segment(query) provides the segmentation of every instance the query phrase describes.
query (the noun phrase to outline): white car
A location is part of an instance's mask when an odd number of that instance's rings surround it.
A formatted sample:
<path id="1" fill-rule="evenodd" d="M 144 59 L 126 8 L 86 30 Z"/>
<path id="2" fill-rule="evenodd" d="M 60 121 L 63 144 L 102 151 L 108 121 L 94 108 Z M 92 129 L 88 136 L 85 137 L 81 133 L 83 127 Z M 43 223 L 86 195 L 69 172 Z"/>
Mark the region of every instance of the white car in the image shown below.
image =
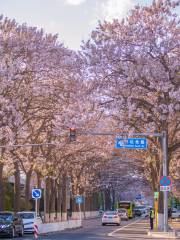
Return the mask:
<path id="1" fill-rule="evenodd" d="M 122 220 L 128 220 L 128 214 L 127 209 L 123 208 L 121 208 L 117 210 L 119 215 Z"/>
<path id="2" fill-rule="evenodd" d="M 35 217 L 35 212 L 28 211 L 24 211 L 22 212 L 18 212 L 17 215 L 18 215 L 22 218 L 24 227 L 24 232 L 27 233 L 33 233 L 34 231 L 34 222 L 36 218 Z M 41 221 L 40 217 L 38 217 L 38 221 L 39 220 Z"/>
<path id="3" fill-rule="evenodd" d="M 172 212 L 171 218 L 173 219 L 180 218 L 180 210 L 176 209 L 173 209 Z"/>
<path id="4" fill-rule="evenodd" d="M 117 211 L 108 211 L 104 212 L 104 213 L 102 217 L 102 224 L 103 226 L 107 224 L 115 224 L 119 226 L 120 225 L 121 219 Z"/>

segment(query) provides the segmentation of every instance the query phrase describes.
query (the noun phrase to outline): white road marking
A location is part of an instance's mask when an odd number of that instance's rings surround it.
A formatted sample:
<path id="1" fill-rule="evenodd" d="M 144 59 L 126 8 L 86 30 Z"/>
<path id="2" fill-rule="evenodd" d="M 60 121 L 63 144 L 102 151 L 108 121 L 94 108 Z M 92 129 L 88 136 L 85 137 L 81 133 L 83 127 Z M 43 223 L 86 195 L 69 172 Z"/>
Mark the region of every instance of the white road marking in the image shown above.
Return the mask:
<path id="1" fill-rule="evenodd" d="M 86 237 L 89 239 L 97 239 L 97 236 L 89 236 L 91 237 Z M 107 236 L 106 238 L 104 237 L 102 237 L 98 240 L 104 240 L 102 239 L 107 240 Z"/>
<path id="2" fill-rule="evenodd" d="M 124 226 L 117 229 L 110 233 L 108 233 L 108 236 L 113 236 L 113 234 L 117 232 L 130 226 L 131 225 L 135 224 L 136 223 L 137 223 L 143 219 L 139 219 L 137 220 L 132 222 L 127 225 Z"/>

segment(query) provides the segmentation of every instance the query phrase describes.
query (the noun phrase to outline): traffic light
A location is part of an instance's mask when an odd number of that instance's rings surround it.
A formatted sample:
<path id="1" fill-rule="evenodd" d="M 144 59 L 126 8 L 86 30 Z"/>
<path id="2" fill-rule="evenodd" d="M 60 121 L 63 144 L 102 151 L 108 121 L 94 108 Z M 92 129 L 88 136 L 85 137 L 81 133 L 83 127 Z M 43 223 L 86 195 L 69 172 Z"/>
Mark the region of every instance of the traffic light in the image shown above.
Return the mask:
<path id="1" fill-rule="evenodd" d="M 69 138 L 70 136 L 70 142 L 76 141 L 76 129 L 74 128 L 70 128 L 70 133 Z"/>

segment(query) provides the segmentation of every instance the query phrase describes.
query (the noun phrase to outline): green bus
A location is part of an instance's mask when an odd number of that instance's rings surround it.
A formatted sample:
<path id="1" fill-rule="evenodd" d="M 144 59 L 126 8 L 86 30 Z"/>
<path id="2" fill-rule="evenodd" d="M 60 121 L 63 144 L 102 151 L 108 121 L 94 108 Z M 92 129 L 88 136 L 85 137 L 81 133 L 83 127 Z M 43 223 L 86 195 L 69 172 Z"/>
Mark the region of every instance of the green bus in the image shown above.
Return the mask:
<path id="1" fill-rule="evenodd" d="M 118 202 L 118 209 L 123 208 L 127 209 L 128 217 L 129 218 L 133 218 L 133 203 L 130 201 L 122 201 Z"/>

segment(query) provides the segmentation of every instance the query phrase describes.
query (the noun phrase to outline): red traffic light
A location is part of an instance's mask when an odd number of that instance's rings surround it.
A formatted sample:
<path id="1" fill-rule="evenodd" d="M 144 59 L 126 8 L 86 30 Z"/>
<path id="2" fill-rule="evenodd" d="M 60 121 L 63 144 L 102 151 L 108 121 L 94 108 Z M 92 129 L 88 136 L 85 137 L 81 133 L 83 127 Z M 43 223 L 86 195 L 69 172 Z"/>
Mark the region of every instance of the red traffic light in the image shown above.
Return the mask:
<path id="1" fill-rule="evenodd" d="M 70 128 L 70 133 L 69 138 L 70 136 L 70 142 L 75 141 L 76 141 L 76 129 L 74 128 Z"/>

